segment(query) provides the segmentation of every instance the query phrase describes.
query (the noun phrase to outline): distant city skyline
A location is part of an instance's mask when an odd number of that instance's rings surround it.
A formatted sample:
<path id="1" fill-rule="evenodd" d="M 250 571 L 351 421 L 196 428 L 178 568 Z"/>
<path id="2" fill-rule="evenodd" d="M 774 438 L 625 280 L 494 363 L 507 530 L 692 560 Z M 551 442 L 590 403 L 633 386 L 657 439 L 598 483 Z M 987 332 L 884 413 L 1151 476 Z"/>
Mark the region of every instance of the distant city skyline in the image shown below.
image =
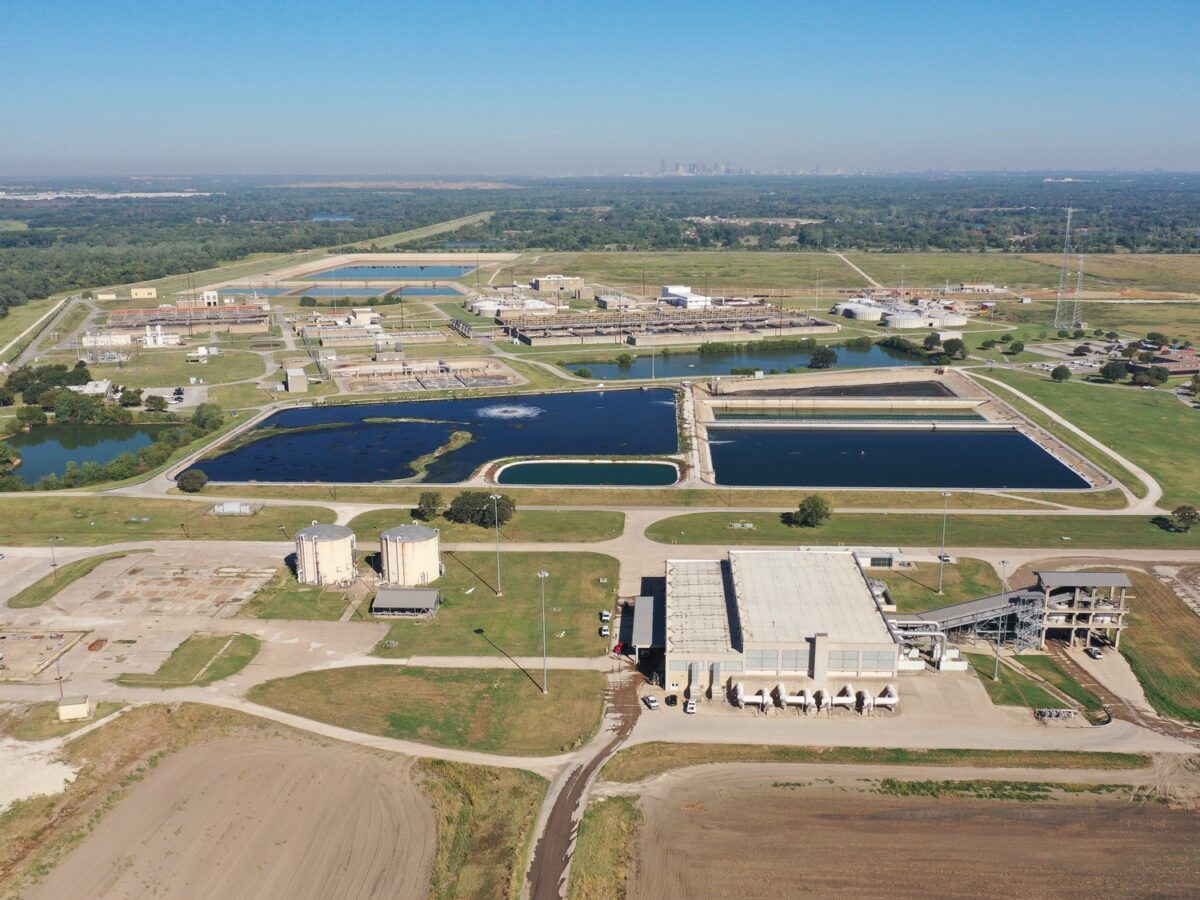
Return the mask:
<path id="1" fill-rule="evenodd" d="M 1192 3 L 1008 3 L 1003 5 L 866 3 L 831 7 L 773 1 L 748 8 L 710 1 L 606 4 L 512 2 L 500 5 L 464 0 L 453 7 L 367 0 L 352 7 L 267 0 L 186 5 L 133 0 L 117 5 L 54 0 L 0 7 L 0 76 L 7 87 L 0 99 L 0 175 L 387 173 L 518 175 L 666 174 L 664 167 L 698 161 L 746 172 L 830 172 L 1200 170 L 1200 59 L 1200 19 Z"/>

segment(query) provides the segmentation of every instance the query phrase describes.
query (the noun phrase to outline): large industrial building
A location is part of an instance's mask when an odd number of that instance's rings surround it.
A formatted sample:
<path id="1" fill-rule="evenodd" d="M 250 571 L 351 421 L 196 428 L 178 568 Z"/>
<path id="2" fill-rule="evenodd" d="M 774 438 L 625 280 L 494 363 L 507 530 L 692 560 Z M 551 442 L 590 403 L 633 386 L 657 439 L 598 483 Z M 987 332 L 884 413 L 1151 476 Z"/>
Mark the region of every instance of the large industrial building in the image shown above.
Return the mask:
<path id="1" fill-rule="evenodd" d="M 807 680 L 814 688 L 828 690 L 830 679 L 891 678 L 897 674 L 899 649 L 876 601 L 871 582 L 851 549 L 823 549 L 730 551 L 726 560 L 668 560 L 666 564 L 665 631 L 663 638 L 665 685 L 668 691 L 686 691 L 689 697 L 723 699 L 730 681 L 759 678 L 772 683 L 780 679 Z M 653 616 L 653 604 L 637 604 L 634 631 L 639 632 L 637 616 Z"/>
<path id="2" fill-rule="evenodd" d="M 350 583 L 356 576 L 355 556 L 357 548 L 355 534 L 349 527 L 333 524 L 314 524 L 296 532 L 296 571 L 298 580 L 302 583 L 323 586 Z"/>

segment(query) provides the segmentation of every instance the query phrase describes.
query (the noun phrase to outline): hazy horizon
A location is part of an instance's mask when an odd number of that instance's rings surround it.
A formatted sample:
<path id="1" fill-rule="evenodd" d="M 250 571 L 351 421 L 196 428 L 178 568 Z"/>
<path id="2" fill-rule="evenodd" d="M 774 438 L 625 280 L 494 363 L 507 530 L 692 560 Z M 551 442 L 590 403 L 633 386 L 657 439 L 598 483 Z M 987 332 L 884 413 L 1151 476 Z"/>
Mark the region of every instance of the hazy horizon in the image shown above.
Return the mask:
<path id="1" fill-rule="evenodd" d="M 879 2 L 835 10 L 772 2 L 749 10 L 715 2 L 595 5 L 463 2 L 450 12 L 424 5 L 365 2 L 355 8 L 219 2 L 179 8 L 135 0 L 115 9 L 62 0 L 0 10 L 6 45 L 0 72 L 10 89 L 0 104 L 6 127 L 0 135 L 0 172 L 16 178 L 201 175 L 389 177 L 542 177 L 659 173 L 662 164 L 700 162 L 756 170 L 891 174 L 1183 172 L 1200 171 L 1200 65 L 1195 56 L 1200 20 L 1191 4 L 1170 2 L 1129 7 L 1019 2 L 982 10 L 951 2 L 927 2 L 918 9 Z"/>

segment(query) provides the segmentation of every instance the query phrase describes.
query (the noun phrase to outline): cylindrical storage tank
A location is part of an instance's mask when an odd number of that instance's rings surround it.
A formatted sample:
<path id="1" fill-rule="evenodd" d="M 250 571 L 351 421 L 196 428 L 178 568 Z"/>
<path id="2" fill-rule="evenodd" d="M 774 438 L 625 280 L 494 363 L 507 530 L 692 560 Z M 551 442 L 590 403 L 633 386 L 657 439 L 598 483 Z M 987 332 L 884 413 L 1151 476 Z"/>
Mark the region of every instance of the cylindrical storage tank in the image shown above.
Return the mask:
<path id="1" fill-rule="evenodd" d="M 925 321 L 923 317 L 919 315 L 903 314 L 890 314 L 885 319 L 885 324 L 889 327 L 899 329 L 913 329 L 923 327 Z"/>
<path id="2" fill-rule="evenodd" d="M 859 304 L 851 304 L 844 315 L 855 320 L 862 321 L 868 321 L 879 322 L 883 317 L 883 312 L 880 308 Z"/>
<path id="3" fill-rule="evenodd" d="M 296 563 L 298 580 L 302 583 L 317 585 L 328 585 L 351 582 L 355 577 L 356 573 L 355 563 L 356 545 L 355 534 L 349 527 L 334 524 L 324 525 L 315 523 L 296 532 Z"/>
<path id="4" fill-rule="evenodd" d="M 381 575 L 384 583 L 408 587 L 425 585 L 440 577 L 440 533 L 439 529 L 418 525 L 406 525 L 393 528 L 381 533 Z"/>

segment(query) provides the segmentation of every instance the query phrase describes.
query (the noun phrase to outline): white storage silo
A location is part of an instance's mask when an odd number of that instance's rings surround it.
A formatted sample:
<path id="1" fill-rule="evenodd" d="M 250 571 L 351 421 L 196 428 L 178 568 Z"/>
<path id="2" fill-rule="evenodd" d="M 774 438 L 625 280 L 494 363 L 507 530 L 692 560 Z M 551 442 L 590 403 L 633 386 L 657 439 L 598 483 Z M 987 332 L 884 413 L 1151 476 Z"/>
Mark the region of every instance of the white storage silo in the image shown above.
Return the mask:
<path id="1" fill-rule="evenodd" d="M 440 533 L 438 529 L 420 525 L 403 525 L 382 532 L 380 536 L 381 552 L 381 575 L 384 583 L 408 587 L 425 585 L 440 577 Z"/>
<path id="2" fill-rule="evenodd" d="M 356 572 L 355 563 L 356 545 L 355 534 L 350 528 L 334 524 L 324 525 L 315 523 L 296 532 L 296 563 L 298 580 L 302 583 L 320 585 L 347 583 L 354 579 Z"/>

